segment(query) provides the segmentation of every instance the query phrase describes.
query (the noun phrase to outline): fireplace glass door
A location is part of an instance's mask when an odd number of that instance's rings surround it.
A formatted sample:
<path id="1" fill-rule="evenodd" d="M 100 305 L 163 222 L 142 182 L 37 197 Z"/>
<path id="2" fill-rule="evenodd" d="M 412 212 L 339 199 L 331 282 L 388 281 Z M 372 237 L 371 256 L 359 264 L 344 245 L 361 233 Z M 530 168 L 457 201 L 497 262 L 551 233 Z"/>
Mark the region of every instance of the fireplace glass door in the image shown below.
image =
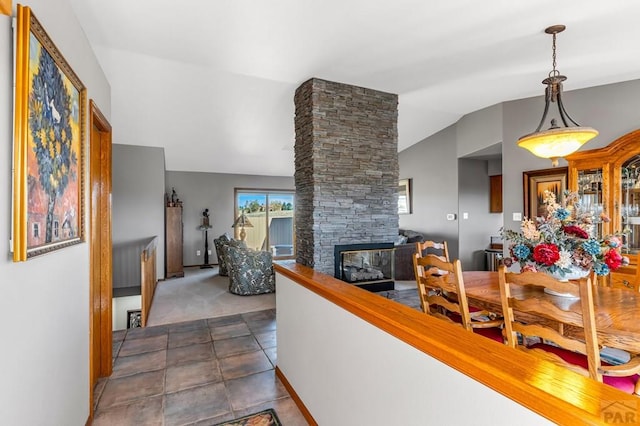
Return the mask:
<path id="1" fill-rule="evenodd" d="M 382 244 L 357 244 L 346 246 L 336 246 L 336 260 L 337 264 L 336 273 L 336 277 L 344 281 L 361 287 L 371 291 L 377 291 L 390 290 L 394 288 L 394 252 L 393 243 L 386 243 Z"/>

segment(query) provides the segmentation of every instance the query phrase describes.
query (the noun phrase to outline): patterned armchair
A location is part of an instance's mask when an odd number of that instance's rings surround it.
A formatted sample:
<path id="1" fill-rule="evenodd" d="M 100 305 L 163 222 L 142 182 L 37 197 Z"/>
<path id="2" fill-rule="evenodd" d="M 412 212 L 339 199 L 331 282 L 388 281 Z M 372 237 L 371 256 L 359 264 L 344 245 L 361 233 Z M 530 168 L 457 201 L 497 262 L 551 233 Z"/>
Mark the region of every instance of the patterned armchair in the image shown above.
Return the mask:
<path id="1" fill-rule="evenodd" d="M 229 275 L 229 291 L 234 294 L 243 295 L 252 295 L 275 292 L 275 275 L 273 270 L 272 253 L 267 251 L 256 251 L 245 247 L 236 243 L 245 243 L 241 242 L 232 241 L 224 247 L 227 255 L 226 264 Z"/>
<path id="2" fill-rule="evenodd" d="M 226 255 L 223 250 L 223 247 L 229 245 L 230 239 L 226 234 L 222 234 L 221 236 L 213 240 L 215 247 L 218 260 L 219 270 L 219 276 L 228 276 L 228 269 L 226 261 Z"/>

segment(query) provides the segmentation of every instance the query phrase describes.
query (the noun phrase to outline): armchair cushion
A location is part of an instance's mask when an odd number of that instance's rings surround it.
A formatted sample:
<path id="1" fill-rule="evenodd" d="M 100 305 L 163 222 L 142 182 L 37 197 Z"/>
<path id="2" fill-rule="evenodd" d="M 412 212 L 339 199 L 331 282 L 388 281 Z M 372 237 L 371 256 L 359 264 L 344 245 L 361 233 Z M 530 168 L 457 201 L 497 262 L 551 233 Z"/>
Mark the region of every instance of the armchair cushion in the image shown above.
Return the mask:
<path id="1" fill-rule="evenodd" d="M 229 291 L 234 294 L 243 295 L 253 295 L 257 294 L 270 293 L 275 291 L 275 275 L 273 270 L 272 253 L 267 251 L 255 251 L 239 245 L 236 242 L 232 241 L 225 247 L 227 255 L 227 267 L 229 275 Z"/>
<path id="2" fill-rule="evenodd" d="M 218 258 L 219 270 L 219 276 L 228 276 L 229 272 L 227 248 L 230 245 L 246 248 L 247 247 L 245 242 L 240 240 L 231 239 L 227 234 L 222 234 L 219 238 L 214 240 L 214 244 L 216 248 L 216 253 Z"/>

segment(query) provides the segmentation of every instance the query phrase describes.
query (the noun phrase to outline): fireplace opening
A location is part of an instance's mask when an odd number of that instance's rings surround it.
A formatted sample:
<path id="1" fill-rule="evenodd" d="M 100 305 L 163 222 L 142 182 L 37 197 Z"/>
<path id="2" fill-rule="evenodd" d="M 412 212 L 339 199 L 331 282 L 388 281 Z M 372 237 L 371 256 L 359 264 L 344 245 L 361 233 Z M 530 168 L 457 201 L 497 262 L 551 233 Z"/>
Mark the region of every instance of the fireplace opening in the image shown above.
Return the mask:
<path id="1" fill-rule="evenodd" d="M 379 291 L 394 290 L 394 243 L 365 243 L 363 244 L 335 245 L 334 252 L 335 277 L 348 283 L 356 285 L 364 289 L 375 292 Z"/>

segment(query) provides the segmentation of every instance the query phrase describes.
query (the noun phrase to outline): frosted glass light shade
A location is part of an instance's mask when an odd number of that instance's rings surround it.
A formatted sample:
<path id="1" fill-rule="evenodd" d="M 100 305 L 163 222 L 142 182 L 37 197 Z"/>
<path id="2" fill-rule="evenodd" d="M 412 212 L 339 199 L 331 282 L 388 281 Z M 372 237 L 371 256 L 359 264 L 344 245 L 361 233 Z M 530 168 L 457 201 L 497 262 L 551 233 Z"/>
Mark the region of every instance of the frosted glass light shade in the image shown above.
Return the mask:
<path id="1" fill-rule="evenodd" d="M 571 154 L 576 151 L 585 143 L 597 136 L 599 132 L 593 128 L 587 127 L 566 127 L 564 128 L 556 128 L 523 136 L 519 139 L 518 144 L 519 147 L 527 149 L 535 155 L 542 158 L 549 158 L 553 160 L 557 163 L 557 158 L 564 157 Z"/>

